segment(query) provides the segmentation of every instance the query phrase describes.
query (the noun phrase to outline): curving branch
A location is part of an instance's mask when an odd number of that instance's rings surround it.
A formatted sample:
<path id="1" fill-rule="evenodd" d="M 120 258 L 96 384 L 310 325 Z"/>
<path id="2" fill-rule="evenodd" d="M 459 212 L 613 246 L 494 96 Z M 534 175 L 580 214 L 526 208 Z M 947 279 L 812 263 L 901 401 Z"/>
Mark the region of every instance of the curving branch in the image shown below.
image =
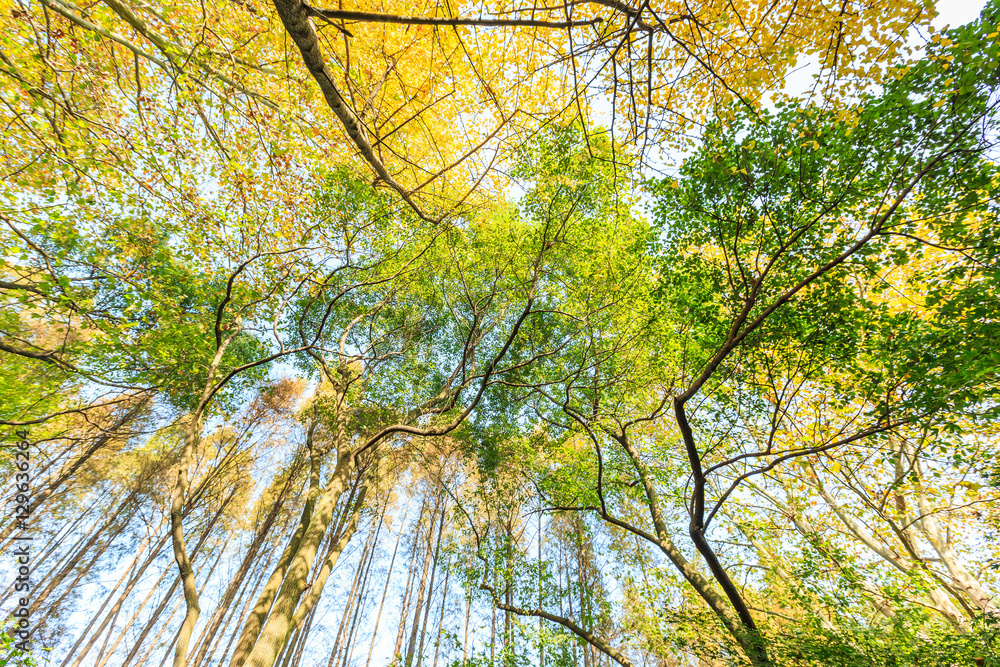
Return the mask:
<path id="1" fill-rule="evenodd" d="M 315 28 L 310 19 L 314 11 L 300 0 L 274 0 L 274 5 L 290 37 L 301 53 L 304 64 L 319 86 L 329 107 L 333 111 L 362 156 L 375 172 L 379 178 L 396 191 L 408 206 L 422 219 L 433 224 L 440 223 L 443 217 L 435 218 L 425 212 L 403 185 L 398 182 L 375 152 L 368 137 L 368 133 L 361 121 L 350 107 L 326 65 Z"/>

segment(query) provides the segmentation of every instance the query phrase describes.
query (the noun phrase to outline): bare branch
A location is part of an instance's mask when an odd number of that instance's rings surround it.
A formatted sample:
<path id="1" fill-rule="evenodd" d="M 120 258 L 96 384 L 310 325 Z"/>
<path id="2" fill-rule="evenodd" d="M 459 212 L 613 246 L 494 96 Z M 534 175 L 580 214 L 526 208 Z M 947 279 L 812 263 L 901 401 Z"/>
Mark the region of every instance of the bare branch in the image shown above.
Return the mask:
<path id="1" fill-rule="evenodd" d="M 329 9 L 314 8 L 302 3 L 308 15 L 330 20 L 345 20 L 363 22 L 383 23 L 413 25 L 464 26 L 497 27 L 538 27 L 558 29 L 596 25 L 602 22 L 604 18 L 598 17 L 584 21 L 549 21 L 534 19 L 481 19 L 409 16 Z"/>

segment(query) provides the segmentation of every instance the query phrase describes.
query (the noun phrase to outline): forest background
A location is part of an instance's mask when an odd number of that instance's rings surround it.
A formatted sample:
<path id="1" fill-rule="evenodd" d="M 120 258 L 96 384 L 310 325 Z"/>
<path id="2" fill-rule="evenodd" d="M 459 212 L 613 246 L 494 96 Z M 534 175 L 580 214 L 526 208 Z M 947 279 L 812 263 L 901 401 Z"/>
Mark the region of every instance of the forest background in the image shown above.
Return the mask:
<path id="1" fill-rule="evenodd" d="M 6 664 L 77 666 L 411 666 L 998 665 L 1000 448 L 997 394 L 1000 331 L 996 156 L 1000 3 L 948 28 L 932 1 L 706 0 L 585 0 L 548 4 L 366 0 L 333 6 L 247 0 L 0 0 L 0 172 L 0 427 L 6 511 L 0 521 Z M 16 579 L 27 548 L 28 587 Z"/>

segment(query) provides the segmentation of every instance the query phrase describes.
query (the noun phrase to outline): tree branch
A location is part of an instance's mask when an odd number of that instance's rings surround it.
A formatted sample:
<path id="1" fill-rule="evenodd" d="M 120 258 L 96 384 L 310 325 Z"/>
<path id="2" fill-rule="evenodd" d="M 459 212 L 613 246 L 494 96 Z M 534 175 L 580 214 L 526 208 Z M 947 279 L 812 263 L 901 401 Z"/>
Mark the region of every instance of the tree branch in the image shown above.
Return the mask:
<path id="1" fill-rule="evenodd" d="M 408 16 L 352 11 L 315 8 L 302 3 L 308 15 L 329 20 L 344 20 L 364 22 L 414 25 L 465 26 L 496 27 L 538 27 L 560 29 L 595 25 L 602 22 L 604 18 L 598 17 L 584 21 L 549 21 L 534 19 L 482 19 Z"/>

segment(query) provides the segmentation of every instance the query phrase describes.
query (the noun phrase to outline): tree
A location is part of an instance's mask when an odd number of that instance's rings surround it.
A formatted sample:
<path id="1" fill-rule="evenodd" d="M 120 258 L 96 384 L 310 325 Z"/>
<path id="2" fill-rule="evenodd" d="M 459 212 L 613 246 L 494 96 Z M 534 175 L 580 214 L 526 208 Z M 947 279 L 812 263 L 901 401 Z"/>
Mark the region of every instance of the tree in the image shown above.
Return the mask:
<path id="1" fill-rule="evenodd" d="M 481 663 L 683 664 L 686 658 L 751 663 L 879 661 L 896 653 L 928 661 L 992 650 L 992 552 L 968 536 L 995 519 L 970 513 L 992 476 L 970 471 L 996 452 L 995 191 L 996 8 L 975 25 L 935 34 L 922 60 L 911 60 L 901 37 L 924 30 L 934 11 L 920 2 L 875 6 L 572 3 L 528 10 L 503 4 L 317 7 L 298 2 L 173 4 L 45 0 L 4 11 L 0 50 L 4 129 L 0 271 L 0 418 L 6 430 L 31 427 L 41 582 L 32 601 L 39 634 L 61 642 L 64 666 L 149 663 L 292 666 L 329 639 L 321 661 L 346 667 L 366 637 L 366 599 L 379 585 L 401 661 L 416 664 L 453 659 Z M 790 67 L 810 57 L 821 71 L 816 89 L 801 100 L 774 93 Z M 426 500 L 399 536 L 405 580 L 382 543 L 413 494 Z M 645 180 L 663 150 L 690 151 L 679 176 Z M 594 108 L 605 102 L 612 115 L 606 131 L 593 125 Z M 465 623 L 448 613 L 462 599 Z M 2 540 L 19 537 L 8 518 Z M 398 611 L 387 591 L 404 590 Z"/>
<path id="2" fill-rule="evenodd" d="M 653 544 L 668 558 L 736 640 L 752 664 L 771 664 L 766 640 L 744 595 L 708 537 L 708 530 L 726 503 L 740 496 L 747 481 L 802 458 L 862 445 L 879 447 L 913 423 L 938 428 L 954 423 L 959 410 L 990 411 L 996 363 L 985 341 L 996 335 L 992 319 L 976 309 L 959 319 L 945 300 L 978 304 L 993 276 L 988 259 L 997 248 L 993 234 L 979 235 L 993 205 L 994 168 L 985 158 L 993 121 L 995 50 L 986 37 L 995 21 L 989 9 L 980 22 L 945 34 L 919 63 L 900 71 L 879 96 L 865 97 L 849 111 L 787 104 L 772 114 L 736 113 L 735 120 L 709 128 L 703 146 L 686 162 L 681 178 L 656 184 L 656 216 L 664 233 L 655 316 L 646 315 L 649 335 L 660 334 L 655 355 L 642 350 L 614 362 L 574 376 L 562 391 L 538 392 L 563 413 L 558 429 L 590 438 L 595 458 L 582 486 L 548 474 L 554 508 L 593 512 L 607 523 Z M 885 282 L 881 266 L 909 264 L 939 250 L 949 254 L 937 269 L 968 282 L 936 281 L 934 270 L 905 272 L 890 285 L 902 299 L 923 299 L 920 311 L 890 306 L 875 281 Z M 684 516 L 689 539 L 711 574 L 709 580 L 678 546 L 671 525 Z M 968 78 L 948 69 L 955 58 L 968 60 Z M 648 519 L 626 519 L 635 501 L 645 506 Z M 965 56 L 969 47 L 982 46 L 981 56 Z M 675 487 L 670 478 L 680 473 L 687 482 Z"/>

